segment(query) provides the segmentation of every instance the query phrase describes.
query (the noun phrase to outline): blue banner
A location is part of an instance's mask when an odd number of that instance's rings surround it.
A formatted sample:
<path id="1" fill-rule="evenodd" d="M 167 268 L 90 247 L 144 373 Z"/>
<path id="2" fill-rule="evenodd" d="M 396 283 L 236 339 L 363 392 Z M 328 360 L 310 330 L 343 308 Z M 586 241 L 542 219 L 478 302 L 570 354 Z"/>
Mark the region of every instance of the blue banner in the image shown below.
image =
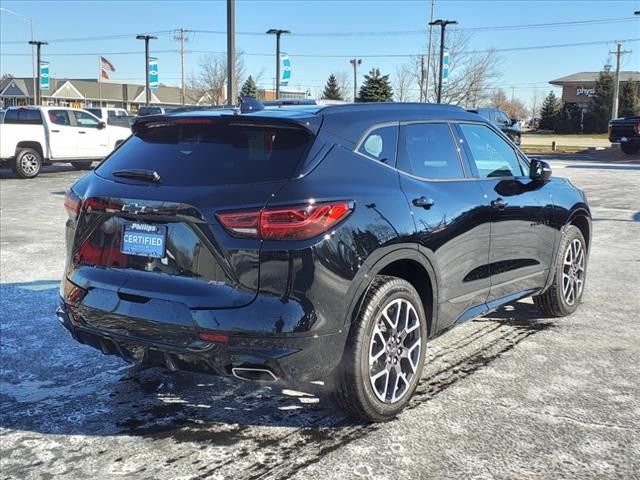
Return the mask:
<path id="1" fill-rule="evenodd" d="M 41 92 L 45 93 L 49 92 L 50 86 L 49 61 L 40 61 L 40 88 Z"/>
<path id="2" fill-rule="evenodd" d="M 150 57 L 148 66 L 149 76 L 149 89 L 154 90 L 158 89 L 159 84 L 158 69 L 158 59 L 156 58 Z"/>
<path id="3" fill-rule="evenodd" d="M 291 77 L 291 67 L 290 60 L 288 54 L 282 52 L 280 57 L 282 64 L 282 73 L 280 81 L 280 86 L 288 86 L 289 81 Z"/>
<path id="4" fill-rule="evenodd" d="M 443 85 L 446 85 L 448 80 L 449 72 L 449 66 L 450 58 L 449 51 L 445 50 L 443 54 L 443 79 L 442 81 Z"/>

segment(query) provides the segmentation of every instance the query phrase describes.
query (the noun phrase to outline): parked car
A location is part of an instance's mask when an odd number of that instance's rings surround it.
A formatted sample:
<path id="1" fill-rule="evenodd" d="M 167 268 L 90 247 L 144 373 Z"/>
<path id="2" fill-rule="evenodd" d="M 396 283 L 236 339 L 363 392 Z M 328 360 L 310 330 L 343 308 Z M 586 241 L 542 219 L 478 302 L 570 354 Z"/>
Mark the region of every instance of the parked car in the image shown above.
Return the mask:
<path id="1" fill-rule="evenodd" d="M 609 140 L 613 143 L 619 143 L 621 149 L 625 154 L 634 155 L 640 152 L 640 115 L 620 119 L 616 119 L 609 122 Z"/>
<path id="2" fill-rule="evenodd" d="M 102 159 L 131 134 L 131 129 L 117 126 L 108 126 L 93 115 L 83 110 L 60 107 L 11 107 L 6 111 L 0 127 L 0 164 L 11 166 L 18 178 L 32 178 L 38 175 L 43 164 L 57 162 L 69 162 L 77 169 L 88 169 L 93 161 Z"/>
<path id="3" fill-rule="evenodd" d="M 510 119 L 504 111 L 494 108 L 480 108 L 473 110 L 469 110 L 470 112 L 478 114 L 491 121 L 497 126 L 517 145 L 521 145 L 521 127 L 518 119 Z"/>
<path id="4" fill-rule="evenodd" d="M 88 107 L 84 109 L 109 125 L 128 127 L 132 124 L 136 117 L 132 115 L 126 110 L 122 108 Z"/>
<path id="5" fill-rule="evenodd" d="M 577 311 L 584 290 L 591 233 L 591 215 L 584 193 L 565 179 L 553 177 L 547 162 L 527 158 L 493 123 L 455 106 L 399 103 L 361 104 L 260 109 L 253 105 L 250 114 L 221 110 L 187 112 L 136 120 L 132 136 L 94 171 L 76 182 L 65 196 L 67 257 L 57 318 L 77 341 L 133 362 L 236 377 L 253 381 L 327 381 L 338 403 L 352 416 L 376 422 L 390 419 L 406 406 L 421 377 L 428 340 L 452 327 L 530 295 L 545 316 L 565 316 Z"/>

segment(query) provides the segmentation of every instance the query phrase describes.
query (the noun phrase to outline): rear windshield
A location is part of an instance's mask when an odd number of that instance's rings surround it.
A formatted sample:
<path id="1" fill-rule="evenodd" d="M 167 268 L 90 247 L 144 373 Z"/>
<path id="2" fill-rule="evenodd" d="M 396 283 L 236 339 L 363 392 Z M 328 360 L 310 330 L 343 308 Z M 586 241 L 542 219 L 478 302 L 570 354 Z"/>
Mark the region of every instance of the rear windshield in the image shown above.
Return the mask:
<path id="1" fill-rule="evenodd" d="M 39 110 L 31 109 L 11 109 L 6 111 L 3 123 L 8 124 L 42 124 L 42 118 Z"/>
<path id="2" fill-rule="evenodd" d="M 176 124 L 142 129 L 123 144 L 102 164 L 95 171 L 102 177 L 111 177 L 112 172 L 125 169 L 141 169 L 155 171 L 160 175 L 162 185 L 177 186 L 189 186 L 204 185 L 211 186 L 272 181 L 290 178 L 313 138 L 304 129 L 274 126 L 219 124 Z"/>

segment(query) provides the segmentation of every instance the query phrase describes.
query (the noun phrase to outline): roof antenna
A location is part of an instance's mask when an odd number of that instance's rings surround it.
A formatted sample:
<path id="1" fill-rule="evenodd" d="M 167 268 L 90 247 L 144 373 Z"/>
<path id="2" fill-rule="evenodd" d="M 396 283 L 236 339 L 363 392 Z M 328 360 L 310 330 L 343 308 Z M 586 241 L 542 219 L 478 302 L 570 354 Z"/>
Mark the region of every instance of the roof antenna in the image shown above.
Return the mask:
<path id="1" fill-rule="evenodd" d="M 264 106 L 261 102 L 254 98 L 249 96 L 240 95 L 239 98 L 240 109 L 240 113 L 248 113 L 253 111 L 257 111 L 264 110 Z"/>

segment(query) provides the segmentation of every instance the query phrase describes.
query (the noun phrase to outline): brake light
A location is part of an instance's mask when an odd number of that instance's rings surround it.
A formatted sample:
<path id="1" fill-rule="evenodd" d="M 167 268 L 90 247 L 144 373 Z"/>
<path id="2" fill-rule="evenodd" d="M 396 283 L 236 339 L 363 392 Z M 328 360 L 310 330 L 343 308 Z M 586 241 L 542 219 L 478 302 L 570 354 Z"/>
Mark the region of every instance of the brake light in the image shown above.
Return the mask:
<path id="1" fill-rule="evenodd" d="M 640 122 L 636 122 L 635 127 L 634 129 L 636 134 L 639 135 L 640 135 Z"/>
<path id="2" fill-rule="evenodd" d="M 222 343 L 228 343 L 229 339 L 229 336 L 221 333 L 215 332 L 199 332 L 198 337 L 202 340 L 207 342 Z"/>
<path id="3" fill-rule="evenodd" d="M 81 206 L 81 199 L 71 190 L 65 191 L 64 203 L 64 207 L 70 219 L 77 219 Z"/>
<path id="4" fill-rule="evenodd" d="M 324 203 L 267 208 L 259 210 L 219 213 L 217 217 L 225 229 L 234 237 L 255 238 L 266 240 L 304 240 L 312 238 L 326 232 L 349 215 L 354 207 L 354 202 Z"/>

